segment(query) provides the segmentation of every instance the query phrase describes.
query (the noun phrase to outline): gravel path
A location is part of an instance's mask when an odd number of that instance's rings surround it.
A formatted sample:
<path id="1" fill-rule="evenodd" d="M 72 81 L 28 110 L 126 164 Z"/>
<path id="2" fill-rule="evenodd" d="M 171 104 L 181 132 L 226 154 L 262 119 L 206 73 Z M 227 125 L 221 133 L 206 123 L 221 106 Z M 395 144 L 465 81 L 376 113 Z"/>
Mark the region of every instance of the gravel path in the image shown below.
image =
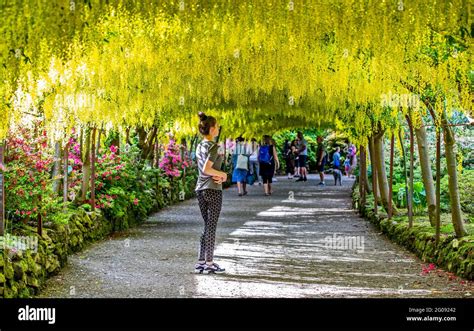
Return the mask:
<path id="1" fill-rule="evenodd" d="M 474 283 L 451 277 L 445 271 L 435 270 L 422 275 L 423 263 L 411 253 L 390 241 L 368 222 L 358 216 L 351 208 L 350 188 L 353 182 L 345 178 L 343 186 L 332 186 L 332 177 L 327 177 L 327 186 L 318 188 L 316 176 L 311 175 L 307 183 L 297 183 L 280 176 L 274 186 L 274 194 L 268 198 L 263 195 L 263 188 L 257 185 L 250 187 L 248 196 L 238 197 L 234 187 L 224 191 L 224 205 L 218 227 L 216 261 L 228 271 L 223 275 L 196 275 L 192 272 L 197 254 L 197 245 L 202 226 L 197 201 L 193 199 L 165 209 L 153 215 L 141 226 L 113 236 L 90 246 L 84 251 L 70 257 L 68 265 L 57 275 L 49 279 L 39 297 L 68 298 L 103 297 L 288 297 L 471 297 L 474 291 Z"/>

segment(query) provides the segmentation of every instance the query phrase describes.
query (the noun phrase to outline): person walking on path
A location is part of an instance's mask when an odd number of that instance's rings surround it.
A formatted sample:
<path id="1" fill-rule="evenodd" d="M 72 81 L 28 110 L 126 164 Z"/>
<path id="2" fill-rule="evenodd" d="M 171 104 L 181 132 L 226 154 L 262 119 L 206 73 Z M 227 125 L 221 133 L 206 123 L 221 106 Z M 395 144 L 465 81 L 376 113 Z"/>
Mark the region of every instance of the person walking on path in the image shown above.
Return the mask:
<path id="1" fill-rule="evenodd" d="M 342 173 L 340 169 L 341 162 L 340 159 L 340 147 L 336 147 L 336 149 L 332 157 L 333 169 L 333 173 L 335 181 L 335 185 L 337 185 L 338 180 L 339 182 L 339 183 L 342 187 Z"/>
<path id="2" fill-rule="evenodd" d="M 259 185 L 263 184 L 262 183 L 260 179 L 259 172 L 259 166 L 258 157 L 259 145 L 254 137 L 253 139 L 252 137 L 251 143 L 249 147 L 250 148 L 249 165 L 249 174 L 256 177 L 257 180 Z"/>
<path id="3" fill-rule="evenodd" d="M 323 143 L 323 137 L 318 135 L 317 140 L 318 145 L 316 155 L 317 165 L 317 169 L 319 173 L 320 179 L 320 183 L 317 185 L 323 186 L 325 185 L 324 180 L 324 169 L 326 157 L 326 154 L 325 149 Z"/>
<path id="4" fill-rule="evenodd" d="M 263 143 L 260 147 L 259 152 L 260 174 L 262 178 L 264 186 L 265 195 L 268 196 L 272 194 L 272 189 L 271 185 L 272 183 L 272 179 L 276 169 L 278 169 L 280 165 L 277 153 L 275 146 L 271 142 L 271 136 L 265 135 L 263 139 Z"/>
<path id="5" fill-rule="evenodd" d="M 351 162 L 350 158 L 348 154 L 346 154 L 346 157 L 344 163 L 346 177 L 350 178 L 349 177 L 350 173 L 350 162 Z"/>
<path id="6" fill-rule="evenodd" d="M 300 176 L 301 177 L 296 180 L 297 182 L 302 181 L 307 181 L 307 171 L 306 167 L 307 153 L 307 143 L 303 136 L 303 134 L 300 130 L 297 134 L 297 135 L 299 142 L 297 146 L 298 151 L 298 160 L 300 172 Z"/>
<path id="7" fill-rule="evenodd" d="M 288 141 L 290 140 L 285 140 L 284 146 L 283 149 L 283 154 L 285 161 L 286 169 L 285 173 L 286 172 L 288 179 L 292 179 L 293 178 L 294 168 L 294 162 L 293 157 L 292 144 Z"/>
<path id="8" fill-rule="evenodd" d="M 247 146 L 244 139 L 240 137 L 236 139 L 236 143 L 233 158 L 233 167 L 232 182 L 237 183 L 238 192 L 238 196 L 243 196 L 248 194 L 246 189 L 248 170 L 249 159 L 249 155 L 247 150 Z"/>
<path id="9" fill-rule="evenodd" d="M 293 156 L 294 164 L 294 176 L 292 177 L 300 177 L 299 166 L 299 162 L 298 151 L 297 147 L 299 143 L 299 139 L 297 138 L 294 140 L 293 140 L 291 148 Z"/>
<path id="10" fill-rule="evenodd" d="M 198 177 L 195 191 L 204 223 L 204 230 L 201 235 L 198 262 L 195 266 L 195 273 L 222 273 L 226 271 L 213 261 L 215 242 L 216 229 L 222 206 L 222 183 L 227 180 L 227 173 L 220 171 L 222 165 L 223 157 L 218 152 L 218 146 L 215 140 L 219 133 L 219 127 L 215 118 L 199 111 L 199 131 L 203 137 L 196 150 L 196 156 L 199 176 Z"/>
<path id="11" fill-rule="evenodd" d="M 356 152 L 357 154 L 357 149 L 354 144 L 351 143 L 349 148 L 351 157 L 350 158 L 351 161 L 350 166 L 350 172 L 351 178 L 354 178 L 354 172 L 357 166 L 357 159 Z"/>
<path id="12" fill-rule="evenodd" d="M 336 149 L 333 155 L 333 169 L 339 169 L 340 165 L 340 147 L 336 147 Z"/>

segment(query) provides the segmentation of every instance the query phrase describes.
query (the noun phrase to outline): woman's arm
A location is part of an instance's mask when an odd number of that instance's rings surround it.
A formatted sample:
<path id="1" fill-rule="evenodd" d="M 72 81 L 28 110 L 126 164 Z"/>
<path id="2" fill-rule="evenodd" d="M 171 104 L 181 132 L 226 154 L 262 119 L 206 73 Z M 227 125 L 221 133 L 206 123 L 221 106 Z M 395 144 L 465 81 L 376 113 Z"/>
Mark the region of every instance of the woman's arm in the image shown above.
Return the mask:
<path id="1" fill-rule="evenodd" d="M 212 176 L 215 181 L 219 181 L 214 177 L 218 177 L 222 179 L 222 183 L 223 182 L 227 181 L 227 175 L 225 172 L 219 171 L 213 168 L 214 162 L 213 162 L 208 159 L 205 163 L 204 166 L 204 170 L 203 172 L 207 175 Z"/>
<path id="2" fill-rule="evenodd" d="M 279 161 L 277 152 L 275 146 L 273 146 L 273 154 L 275 162 L 276 168 L 276 169 L 280 168 L 280 163 Z"/>

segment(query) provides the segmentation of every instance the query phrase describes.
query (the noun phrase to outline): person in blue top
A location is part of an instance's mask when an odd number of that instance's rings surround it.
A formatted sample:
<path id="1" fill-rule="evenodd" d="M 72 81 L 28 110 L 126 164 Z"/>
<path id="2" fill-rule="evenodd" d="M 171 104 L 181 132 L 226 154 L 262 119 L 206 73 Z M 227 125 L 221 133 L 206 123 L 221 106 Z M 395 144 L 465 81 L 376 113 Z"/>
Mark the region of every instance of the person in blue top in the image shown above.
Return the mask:
<path id="1" fill-rule="evenodd" d="M 333 155 L 333 168 L 335 169 L 339 169 L 340 165 L 340 147 L 337 147 L 336 150 Z"/>
<path id="2" fill-rule="evenodd" d="M 266 196 L 270 196 L 272 193 L 272 180 L 276 169 L 278 169 L 280 165 L 275 145 L 273 144 L 269 135 L 265 135 L 263 138 L 263 144 L 260 146 L 258 158 L 259 161 L 260 175 L 262 178 L 265 194 Z"/>
<path id="3" fill-rule="evenodd" d="M 344 162 L 345 172 L 347 177 L 349 177 L 350 168 L 351 160 L 349 156 L 347 154 Z"/>

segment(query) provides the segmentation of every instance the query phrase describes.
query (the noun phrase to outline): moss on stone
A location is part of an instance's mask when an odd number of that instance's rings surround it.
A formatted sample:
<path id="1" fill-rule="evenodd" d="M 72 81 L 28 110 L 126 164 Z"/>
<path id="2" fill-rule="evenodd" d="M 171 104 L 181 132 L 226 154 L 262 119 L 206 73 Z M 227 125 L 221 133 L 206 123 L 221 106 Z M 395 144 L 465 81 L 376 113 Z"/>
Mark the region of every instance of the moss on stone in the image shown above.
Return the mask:
<path id="1" fill-rule="evenodd" d="M 5 266 L 4 267 L 4 274 L 7 279 L 14 279 L 14 271 L 13 267 L 11 263 L 8 263 L 8 259 L 7 262 Z"/>
<path id="2" fill-rule="evenodd" d="M 22 278 L 22 277 L 26 272 L 28 269 L 28 265 L 26 261 L 24 260 L 21 260 L 13 262 L 14 275 L 16 279 Z"/>

